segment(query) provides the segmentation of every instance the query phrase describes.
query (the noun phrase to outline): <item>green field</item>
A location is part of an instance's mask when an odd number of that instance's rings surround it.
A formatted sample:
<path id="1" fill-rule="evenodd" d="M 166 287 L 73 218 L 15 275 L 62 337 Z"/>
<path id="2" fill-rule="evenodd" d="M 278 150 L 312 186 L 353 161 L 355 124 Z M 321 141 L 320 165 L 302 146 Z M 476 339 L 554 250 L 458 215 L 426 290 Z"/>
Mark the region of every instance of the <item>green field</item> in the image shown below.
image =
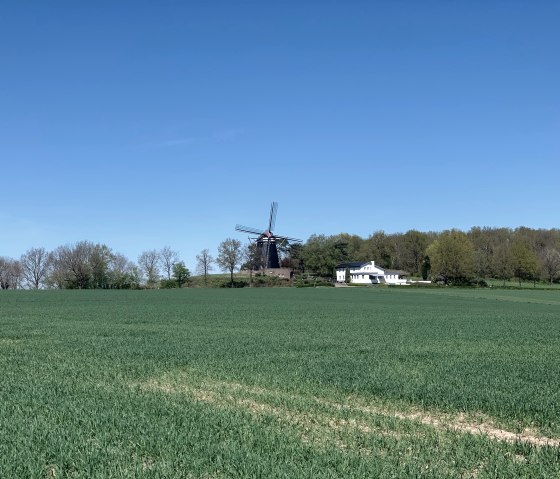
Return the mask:
<path id="1" fill-rule="evenodd" d="M 80 477 L 84 478 L 361 477 L 560 477 L 560 295 L 557 291 L 367 288 L 192 289 L 148 291 L 0 291 L 0 478 Z"/>

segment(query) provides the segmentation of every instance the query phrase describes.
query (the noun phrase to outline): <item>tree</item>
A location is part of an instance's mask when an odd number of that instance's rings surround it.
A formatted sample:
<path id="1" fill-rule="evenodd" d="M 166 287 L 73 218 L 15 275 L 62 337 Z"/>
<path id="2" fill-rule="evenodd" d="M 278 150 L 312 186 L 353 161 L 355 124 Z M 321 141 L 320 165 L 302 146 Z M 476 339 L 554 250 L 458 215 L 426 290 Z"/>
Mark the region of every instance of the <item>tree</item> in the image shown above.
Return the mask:
<path id="1" fill-rule="evenodd" d="M 52 287 L 62 289 L 66 287 L 69 274 L 66 267 L 65 261 L 66 251 L 69 247 L 67 246 L 59 246 L 49 254 L 49 262 L 50 264 L 49 271 L 45 280 L 47 287 Z"/>
<path id="2" fill-rule="evenodd" d="M 95 288 L 108 289 L 110 286 L 110 266 L 114 256 L 114 254 L 109 247 L 103 244 L 97 244 L 91 248 L 89 257 L 89 261 L 91 269 L 91 283 L 90 287 Z"/>
<path id="3" fill-rule="evenodd" d="M 262 268 L 264 264 L 263 260 L 263 256 L 257 247 L 256 242 L 251 242 L 246 245 L 243 251 L 243 258 L 244 262 L 241 266 L 241 269 L 249 271 L 249 284 L 252 288 L 253 274 L 254 271 L 258 271 Z"/>
<path id="4" fill-rule="evenodd" d="M 164 271 L 167 275 L 167 279 L 170 280 L 173 269 L 174 264 L 179 261 L 179 256 L 178 252 L 171 250 L 170 246 L 164 246 L 159 253 L 159 257 L 160 263 Z"/>
<path id="5" fill-rule="evenodd" d="M 513 275 L 513 258 L 511 252 L 510 246 L 508 241 L 507 241 L 495 247 L 494 246 L 491 264 L 491 273 L 494 278 L 502 280 L 504 285 L 506 281 L 511 279 Z"/>
<path id="6" fill-rule="evenodd" d="M 399 267 L 414 274 L 422 274 L 422 266 L 429 242 L 429 238 L 427 234 L 414 230 L 408 230 L 402 237 L 402 249 Z"/>
<path id="7" fill-rule="evenodd" d="M 308 269 L 323 277 L 332 277 L 336 265 L 341 262 L 347 260 L 346 242 L 338 241 L 337 237 L 321 235 L 312 235 L 305 244 L 301 255 L 307 271 Z"/>
<path id="8" fill-rule="evenodd" d="M 428 280 L 428 278 L 431 272 L 431 265 L 429 256 L 426 255 L 423 260 L 422 262 L 421 269 L 421 276 L 424 281 Z"/>
<path id="9" fill-rule="evenodd" d="M 180 289 L 183 284 L 187 283 L 190 277 L 190 272 L 185 266 L 184 262 L 180 261 L 173 264 L 173 277 L 177 284 Z"/>
<path id="10" fill-rule="evenodd" d="M 536 256 L 526 242 L 521 239 L 517 239 L 512 243 L 511 251 L 513 262 L 513 268 L 514 276 L 518 278 L 520 287 L 523 280 L 530 281 L 536 281 L 538 270 L 538 261 Z"/>
<path id="11" fill-rule="evenodd" d="M 68 245 L 60 246 L 53 251 L 52 256 L 52 267 L 49 276 L 48 283 L 60 288 L 73 288 L 82 289 L 92 287 L 92 268 L 91 255 L 96 245 L 88 241 L 81 241 L 72 245 Z"/>
<path id="12" fill-rule="evenodd" d="M 549 247 L 545 249 L 542 261 L 543 267 L 543 272 L 547 280 L 552 284 L 560 275 L 560 253 L 557 249 Z"/>
<path id="13" fill-rule="evenodd" d="M 303 273 L 304 271 L 304 262 L 303 258 L 304 254 L 304 246 L 300 243 L 293 243 L 288 245 L 287 252 L 286 256 L 283 259 L 281 265 L 283 267 L 292 269 L 296 272 Z"/>
<path id="14" fill-rule="evenodd" d="M 494 244 L 492 232 L 493 232 L 491 228 L 486 228 L 474 227 L 469 231 L 468 235 L 473 245 L 475 253 L 475 267 L 477 275 L 481 277 L 488 277 L 491 275 L 492 267 L 492 258 L 494 250 Z"/>
<path id="15" fill-rule="evenodd" d="M 19 262 L 10 258 L 4 257 L 0 257 L 0 289 L 15 289 L 19 288 L 21 284 L 22 274 L 21 266 Z"/>
<path id="16" fill-rule="evenodd" d="M 148 287 L 155 287 L 158 281 L 159 277 L 159 266 L 160 257 L 158 251 L 154 250 L 149 250 L 141 253 L 138 259 L 138 264 L 146 279 L 146 283 Z"/>
<path id="17" fill-rule="evenodd" d="M 432 275 L 443 277 L 445 283 L 452 282 L 461 282 L 470 280 L 474 275 L 474 250 L 471 242 L 465 233 L 457 230 L 451 230 L 443 232 L 437 240 L 429 246 L 427 251 L 430 261 Z"/>
<path id="18" fill-rule="evenodd" d="M 223 271 L 230 271 L 231 285 L 233 287 L 234 283 L 233 278 L 233 273 L 234 271 L 242 261 L 242 250 L 240 241 L 232 238 L 228 238 L 219 244 L 218 249 L 218 255 L 216 259 L 216 262 Z"/>
<path id="19" fill-rule="evenodd" d="M 23 279 L 26 281 L 29 286 L 35 289 L 39 289 L 43 285 L 47 275 L 50 261 L 48 252 L 44 248 L 32 248 L 28 250 L 21 256 L 20 261 Z"/>
<path id="20" fill-rule="evenodd" d="M 369 261 L 374 260 L 377 265 L 386 268 L 393 266 L 393 260 L 395 252 L 395 245 L 393 239 L 382 231 L 377 231 L 364 241 L 358 256 L 358 260 L 365 261 Z"/>
<path id="21" fill-rule="evenodd" d="M 110 287 L 116 289 L 134 289 L 139 287 L 141 280 L 141 274 L 137 266 L 122 254 L 118 253 L 114 253 L 111 258 L 108 274 Z"/>
<path id="22" fill-rule="evenodd" d="M 210 254 L 208 249 L 203 249 L 197 256 L 196 254 L 197 265 L 196 269 L 197 273 L 204 276 L 204 284 L 207 285 L 207 277 L 209 272 L 213 270 L 213 265 L 215 261 L 213 257 Z"/>

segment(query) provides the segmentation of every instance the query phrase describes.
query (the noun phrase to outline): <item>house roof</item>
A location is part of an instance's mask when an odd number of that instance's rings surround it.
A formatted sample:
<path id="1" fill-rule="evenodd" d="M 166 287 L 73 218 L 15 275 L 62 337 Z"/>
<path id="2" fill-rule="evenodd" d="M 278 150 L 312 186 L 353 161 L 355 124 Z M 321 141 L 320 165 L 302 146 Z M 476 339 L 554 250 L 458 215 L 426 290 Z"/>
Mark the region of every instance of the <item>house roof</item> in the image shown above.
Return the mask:
<path id="1" fill-rule="evenodd" d="M 344 263 L 337 264 L 335 268 L 337 269 L 354 268 L 359 268 L 365 264 L 367 264 L 368 263 L 360 262 L 348 262 Z"/>

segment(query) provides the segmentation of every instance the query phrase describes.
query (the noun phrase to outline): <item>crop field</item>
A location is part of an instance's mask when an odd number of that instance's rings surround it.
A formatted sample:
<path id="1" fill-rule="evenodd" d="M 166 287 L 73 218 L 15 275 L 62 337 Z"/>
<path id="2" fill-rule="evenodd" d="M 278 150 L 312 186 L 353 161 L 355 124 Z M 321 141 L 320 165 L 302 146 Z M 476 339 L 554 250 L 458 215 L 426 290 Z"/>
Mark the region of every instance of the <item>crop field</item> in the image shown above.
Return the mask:
<path id="1" fill-rule="evenodd" d="M 0 291 L 0 478 L 90 478 L 365 477 L 465 477 L 560 477 L 560 295 L 558 291 L 376 288 L 266 288 L 258 289 L 198 289 L 139 291 Z"/>

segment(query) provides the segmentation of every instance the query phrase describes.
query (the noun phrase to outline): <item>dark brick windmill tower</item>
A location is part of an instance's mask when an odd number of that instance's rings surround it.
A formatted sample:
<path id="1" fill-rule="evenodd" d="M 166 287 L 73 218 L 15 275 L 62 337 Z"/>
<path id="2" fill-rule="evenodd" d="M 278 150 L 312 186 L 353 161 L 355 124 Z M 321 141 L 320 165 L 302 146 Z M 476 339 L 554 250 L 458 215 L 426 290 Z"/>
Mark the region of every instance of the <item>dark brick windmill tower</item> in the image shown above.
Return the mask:
<path id="1" fill-rule="evenodd" d="M 260 259 L 261 269 L 271 269 L 280 268 L 278 252 L 277 246 L 285 243 L 296 242 L 302 242 L 298 239 L 274 234 L 274 231 L 278 205 L 275 201 L 271 205 L 268 228 L 263 231 L 258 229 L 237 224 L 235 229 L 240 232 L 249 233 L 257 236 L 251 239 L 256 242 L 257 255 Z"/>

